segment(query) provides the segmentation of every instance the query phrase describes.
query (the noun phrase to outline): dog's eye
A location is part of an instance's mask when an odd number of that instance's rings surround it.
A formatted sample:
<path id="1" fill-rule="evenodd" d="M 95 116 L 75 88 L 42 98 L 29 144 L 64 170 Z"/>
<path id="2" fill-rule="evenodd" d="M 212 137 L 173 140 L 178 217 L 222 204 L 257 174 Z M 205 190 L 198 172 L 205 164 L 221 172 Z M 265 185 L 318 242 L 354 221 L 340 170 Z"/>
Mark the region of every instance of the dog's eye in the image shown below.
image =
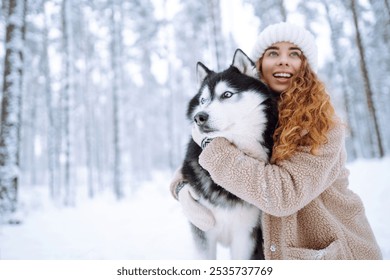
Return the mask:
<path id="1" fill-rule="evenodd" d="M 224 92 L 221 96 L 221 98 L 227 99 L 228 98 L 232 97 L 233 95 L 233 93 L 228 91 Z"/>

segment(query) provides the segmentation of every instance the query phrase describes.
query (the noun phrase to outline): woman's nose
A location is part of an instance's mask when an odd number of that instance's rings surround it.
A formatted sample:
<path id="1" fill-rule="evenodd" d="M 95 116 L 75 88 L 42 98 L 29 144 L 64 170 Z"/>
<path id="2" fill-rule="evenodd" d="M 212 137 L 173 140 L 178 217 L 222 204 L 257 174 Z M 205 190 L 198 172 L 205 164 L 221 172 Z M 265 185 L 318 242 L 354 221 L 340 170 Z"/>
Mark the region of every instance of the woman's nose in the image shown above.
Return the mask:
<path id="1" fill-rule="evenodd" d="M 278 65 L 289 65 L 289 63 L 288 56 L 286 55 L 281 55 L 279 56 Z"/>

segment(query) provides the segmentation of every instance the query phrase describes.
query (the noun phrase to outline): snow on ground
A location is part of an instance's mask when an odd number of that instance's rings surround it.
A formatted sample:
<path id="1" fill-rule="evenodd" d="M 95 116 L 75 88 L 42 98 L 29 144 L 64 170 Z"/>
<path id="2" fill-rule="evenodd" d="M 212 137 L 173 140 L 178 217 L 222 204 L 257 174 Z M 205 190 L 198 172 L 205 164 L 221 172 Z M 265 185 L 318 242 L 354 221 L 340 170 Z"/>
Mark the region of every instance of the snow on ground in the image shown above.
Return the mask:
<path id="1" fill-rule="evenodd" d="M 171 198 L 167 190 L 167 179 L 162 180 L 158 179 L 142 187 L 142 192 L 138 192 L 134 198 L 125 199 L 119 202 L 110 194 L 105 195 L 91 200 L 85 200 L 76 208 L 58 208 L 46 202 L 44 206 L 27 213 L 22 225 L 4 226 L 0 229 L 0 259 L 113 259 L 191 259 L 193 250 L 188 225 L 176 201 Z M 46 194 L 36 191 L 35 195 L 42 196 L 46 200 Z M 30 207 L 37 202 L 29 200 Z"/>
<path id="2" fill-rule="evenodd" d="M 102 260 L 106 259 L 115 260 L 132 259 L 136 260 L 151 259 L 155 260 L 192 259 L 196 258 L 188 224 L 180 208 L 180 204 L 172 198 L 168 190 L 168 185 L 171 174 L 161 173 L 155 176 L 154 180 L 145 184 L 133 197 L 117 202 L 111 194 L 102 195 L 92 200 L 87 199 L 74 208 L 58 208 L 48 198 L 46 188 L 34 188 L 20 196 L 24 206 L 22 213 L 23 223 L 19 225 L 0 225 L 0 259 L 24 259 L 28 260 L 37 259 L 55 259 L 59 260 L 80 259 Z M 351 189 L 360 195 L 365 204 L 367 214 L 382 250 L 385 259 L 390 259 L 390 225 L 386 217 L 390 210 L 390 158 L 379 160 L 360 160 L 348 165 L 351 172 L 350 181 Z M 221 251 L 220 258 L 227 258 L 227 252 Z"/>

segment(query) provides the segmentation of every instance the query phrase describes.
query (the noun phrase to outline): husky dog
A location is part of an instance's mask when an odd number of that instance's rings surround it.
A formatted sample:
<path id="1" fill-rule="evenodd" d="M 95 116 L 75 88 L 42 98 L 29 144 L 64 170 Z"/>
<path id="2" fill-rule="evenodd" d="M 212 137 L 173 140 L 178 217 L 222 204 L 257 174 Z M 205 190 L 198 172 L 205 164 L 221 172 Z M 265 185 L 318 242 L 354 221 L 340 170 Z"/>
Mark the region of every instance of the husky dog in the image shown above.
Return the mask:
<path id="1" fill-rule="evenodd" d="M 207 136 L 221 136 L 227 139 L 248 155 L 254 158 L 267 161 L 271 155 L 273 143 L 273 134 L 277 121 L 277 112 L 276 93 L 272 92 L 259 78 L 254 64 L 243 51 L 237 49 L 234 56 L 232 65 L 224 71 L 217 73 L 210 70 L 199 61 L 197 65 L 198 82 L 200 83 L 198 93 L 193 97 L 188 106 L 187 116 L 195 127 Z M 261 222 L 260 217 L 261 213 L 259 209 L 235 196 L 213 182 L 208 172 L 199 165 L 198 158 L 202 150 L 191 138 L 188 146 L 182 169 L 183 176 L 194 189 L 199 198 L 199 202 L 212 211 L 216 221 L 215 227 L 207 232 L 202 231 L 191 224 L 196 245 L 205 259 L 216 259 L 217 243 L 230 247 L 230 254 L 232 259 L 264 259 L 262 244 Z"/>

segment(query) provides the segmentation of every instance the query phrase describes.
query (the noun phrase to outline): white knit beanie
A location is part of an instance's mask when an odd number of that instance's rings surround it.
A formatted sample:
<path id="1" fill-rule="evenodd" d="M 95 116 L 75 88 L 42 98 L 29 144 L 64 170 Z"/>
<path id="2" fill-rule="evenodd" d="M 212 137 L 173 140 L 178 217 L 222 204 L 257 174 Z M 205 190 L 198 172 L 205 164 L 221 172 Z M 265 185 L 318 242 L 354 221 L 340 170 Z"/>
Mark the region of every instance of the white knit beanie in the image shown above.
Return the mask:
<path id="1" fill-rule="evenodd" d="M 318 52 L 314 36 L 308 31 L 302 27 L 290 23 L 283 22 L 271 25 L 270 25 L 263 30 L 259 35 L 253 48 L 251 54 L 251 60 L 256 61 L 261 57 L 262 57 L 266 49 L 272 45 L 279 42 L 283 42 L 283 41 L 292 43 L 299 47 L 308 60 L 309 63 L 313 71 L 316 72 L 317 68 Z"/>

